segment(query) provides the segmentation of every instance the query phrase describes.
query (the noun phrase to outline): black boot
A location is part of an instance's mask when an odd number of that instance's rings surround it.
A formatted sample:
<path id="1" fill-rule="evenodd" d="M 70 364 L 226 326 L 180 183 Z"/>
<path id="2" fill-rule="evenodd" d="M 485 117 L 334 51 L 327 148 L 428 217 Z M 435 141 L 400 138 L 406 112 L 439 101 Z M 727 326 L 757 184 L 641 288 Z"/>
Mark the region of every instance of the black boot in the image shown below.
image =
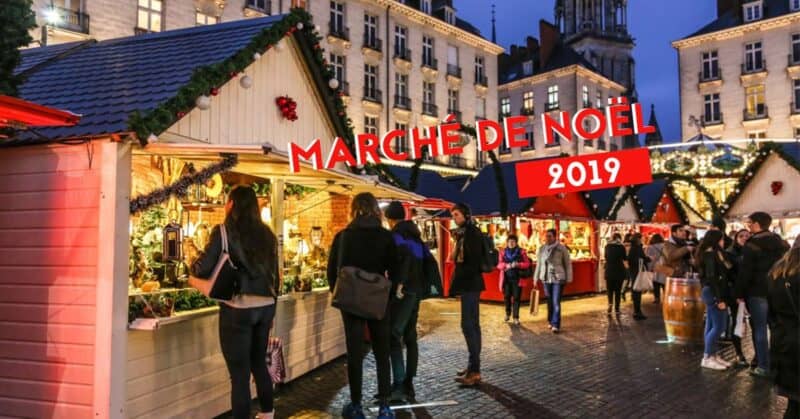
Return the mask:
<path id="1" fill-rule="evenodd" d="M 413 384 L 413 378 L 409 377 L 403 382 L 404 391 L 408 401 L 410 402 L 415 400 L 415 392 Z"/>

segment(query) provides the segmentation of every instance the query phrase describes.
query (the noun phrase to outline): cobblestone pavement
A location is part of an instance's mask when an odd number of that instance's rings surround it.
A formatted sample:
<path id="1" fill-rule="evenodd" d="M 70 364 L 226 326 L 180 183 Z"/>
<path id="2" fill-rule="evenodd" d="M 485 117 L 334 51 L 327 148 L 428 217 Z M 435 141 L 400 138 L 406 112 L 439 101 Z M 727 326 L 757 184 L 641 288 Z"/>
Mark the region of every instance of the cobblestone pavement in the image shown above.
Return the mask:
<path id="1" fill-rule="evenodd" d="M 598 296 L 568 300 L 563 303 L 562 334 L 554 335 L 547 329 L 544 305 L 538 317 L 531 317 L 523 310 L 521 327 L 503 323 L 503 308 L 498 304 L 481 305 L 483 339 L 482 368 L 483 384 L 477 388 L 459 388 L 453 380 L 455 372 L 466 364 L 466 349 L 459 325 L 459 304 L 454 300 L 424 302 L 419 326 L 423 335 L 420 340 L 421 358 L 419 376 L 415 381 L 418 402 L 455 401 L 455 405 L 424 408 L 398 412 L 398 418 L 660 418 L 781 418 L 786 400 L 776 396 L 769 381 L 752 377 L 743 369 L 721 372 L 700 369 L 702 348 L 666 343 L 660 308 L 652 303 L 652 296 L 645 295 L 643 304 L 648 320 L 636 323 L 630 314 L 630 298 L 621 316 L 608 317 L 605 312 L 605 297 Z M 342 406 L 348 401 L 345 361 L 339 359 L 279 389 L 276 398 L 276 418 L 338 418 Z M 376 393 L 374 365 L 370 354 L 365 361 L 364 396 Z M 752 358 L 752 349 L 746 346 L 746 355 Z M 728 356 L 734 349 L 725 344 Z"/>

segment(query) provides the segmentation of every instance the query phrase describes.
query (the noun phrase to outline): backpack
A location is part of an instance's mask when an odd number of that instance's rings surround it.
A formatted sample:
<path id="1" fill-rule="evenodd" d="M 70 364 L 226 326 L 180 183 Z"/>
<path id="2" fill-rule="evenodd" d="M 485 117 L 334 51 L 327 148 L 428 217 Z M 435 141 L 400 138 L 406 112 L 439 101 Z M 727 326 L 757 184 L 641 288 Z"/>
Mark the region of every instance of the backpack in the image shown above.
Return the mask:
<path id="1" fill-rule="evenodd" d="M 481 232 L 480 233 L 482 241 L 481 264 L 481 271 L 484 273 L 489 273 L 495 270 L 499 257 L 499 253 L 494 244 L 494 240 L 488 234 Z"/>
<path id="2" fill-rule="evenodd" d="M 424 245 L 423 258 L 423 291 L 419 297 L 422 300 L 430 298 L 438 298 L 443 297 L 443 291 L 441 275 L 437 261 L 431 253 L 427 245 Z"/>

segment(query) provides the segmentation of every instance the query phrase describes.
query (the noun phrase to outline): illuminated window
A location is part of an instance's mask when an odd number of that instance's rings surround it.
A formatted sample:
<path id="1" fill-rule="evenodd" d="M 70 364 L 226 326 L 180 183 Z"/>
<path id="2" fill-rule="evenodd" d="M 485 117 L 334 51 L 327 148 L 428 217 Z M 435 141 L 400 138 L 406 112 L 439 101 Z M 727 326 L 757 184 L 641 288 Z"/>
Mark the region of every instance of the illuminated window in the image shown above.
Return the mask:
<path id="1" fill-rule="evenodd" d="M 510 116 L 511 114 L 511 109 L 510 98 L 506 97 L 505 97 L 501 99 L 501 115 L 505 117 L 506 116 Z"/>
<path id="2" fill-rule="evenodd" d="M 163 13 L 163 4 L 162 0 L 138 0 L 137 29 L 145 31 L 158 32 L 163 29 L 162 19 Z"/>
<path id="3" fill-rule="evenodd" d="M 583 87 L 582 85 L 582 96 L 583 108 L 587 108 L 591 107 L 591 105 L 588 86 L 584 85 Z"/>
<path id="4" fill-rule="evenodd" d="M 553 85 L 548 87 L 548 99 L 545 110 L 548 111 L 559 109 L 560 105 L 559 104 L 559 89 L 558 85 Z"/>
<path id="5" fill-rule="evenodd" d="M 767 109 L 765 103 L 765 85 L 757 85 L 749 87 L 745 88 L 746 96 L 746 100 L 745 119 L 757 118 L 766 116 Z"/>
<path id="6" fill-rule="evenodd" d="M 534 104 L 534 91 L 527 91 L 523 93 L 523 112 L 526 114 L 533 114 L 535 105 Z"/>
<path id="7" fill-rule="evenodd" d="M 196 14 L 196 26 L 212 24 L 215 24 L 219 22 L 219 18 L 216 16 L 205 14 L 198 11 Z"/>
<path id="8" fill-rule="evenodd" d="M 364 121 L 364 127 L 365 133 L 378 135 L 378 118 L 376 117 L 365 116 Z"/>

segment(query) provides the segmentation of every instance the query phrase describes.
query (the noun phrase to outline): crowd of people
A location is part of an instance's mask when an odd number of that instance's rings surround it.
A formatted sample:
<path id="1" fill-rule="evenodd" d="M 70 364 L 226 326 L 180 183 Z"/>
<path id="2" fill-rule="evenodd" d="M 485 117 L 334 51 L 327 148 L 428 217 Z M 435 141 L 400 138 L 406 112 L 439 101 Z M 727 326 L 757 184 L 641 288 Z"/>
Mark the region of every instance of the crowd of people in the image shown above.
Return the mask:
<path id="1" fill-rule="evenodd" d="M 734 366 L 749 367 L 755 377 L 774 377 L 780 394 L 789 399 L 785 418 L 797 418 L 800 413 L 800 365 L 798 344 L 800 328 L 800 237 L 791 250 L 786 242 L 769 230 L 772 220 L 768 213 L 756 212 L 747 219 L 748 228 L 726 237 L 724 220 L 717 219 L 699 242 L 691 229 L 683 225 L 672 225 L 668 239 L 654 233 L 645 247 L 641 234 L 613 235 L 605 249 L 608 314 L 620 313 L 627 286 L 643 269 L 654 273 L 654 302 L 659 304 L 666 277 L 698 277 L 707 314 L 701 368 L 724 370 Z M 350 402 L 342 410 L 343 418 L 365 418 L 362 400 L 363 360 L 367 350 L 364 345 L 368 333 L 375 362 L 378 386 L 378 419 L 394 418 L 389 402 L 414 400 L 414 385 L 419 359 L 416 330 L 420 302 L 427 297 L 442 295 L 438 268 L 415 223 L 406 219 L 406 210 L 400 202 L 391 202 L 382 213 L 375 196 L 363 192 L 352 199 L 350 224 L 335 235 L 328 260 L 328 279 L 336 303 L 338 282 L 360 282 L 371 294 L 369 305 L 379 311 L 369 315 L 340 306 L 345 335 Z M 230 375 L 232 412 L 235 419 L 250 417 L 250 377 L 255 381 L 262 419 L 273 417 L 272 382 L 266 366 L 266 351 L 280 280 L 276 236 L 260 219 L 256 194 L 248 187 L 236 187 L 230 192 L 224 223 L 213 230 L 208 244 L 192 267 L 192 285 L 202 289 L 219 273 L 221 260 L 230 260 L 240 289 L 232 300 L 220 303 L 219 332 L 222 350 Z M 460 298 L 462 330 L 468 353 L 466 367 L 456 373 L 455 382 L 468 387 L 481 383 L 480 293 L 484 290 L 483 274 L 487 268 L 485 238 L 463 203 L 450 209 L 454 220 L 452 261 L 455 266 L 449 294 Z M 561 330 L 560 300 L 564 287 L 573 280 L 569 252 L 557 238 L 557 231 L 550 230 L 536 257 L 536 267 L 511 233 L 505 247 L 488 266 L 501 272 L 500 286 L 504 294 L 506 322 L 518 324 L 523 280 L 541 281 L 547 298 L 547 323 L 554 334 Z M 755 356 L 750 362 L 744 357 L 740 333 L 733 333 L 744 311 L 749 314 Z M 722 333 L 732 339 L 737 359 L 727 361 L 718 351 Z M 633 291 L 634 320 L 644 320 L 641 292 Z M 384 217 L 390 229 L 383 227 Z"/>

